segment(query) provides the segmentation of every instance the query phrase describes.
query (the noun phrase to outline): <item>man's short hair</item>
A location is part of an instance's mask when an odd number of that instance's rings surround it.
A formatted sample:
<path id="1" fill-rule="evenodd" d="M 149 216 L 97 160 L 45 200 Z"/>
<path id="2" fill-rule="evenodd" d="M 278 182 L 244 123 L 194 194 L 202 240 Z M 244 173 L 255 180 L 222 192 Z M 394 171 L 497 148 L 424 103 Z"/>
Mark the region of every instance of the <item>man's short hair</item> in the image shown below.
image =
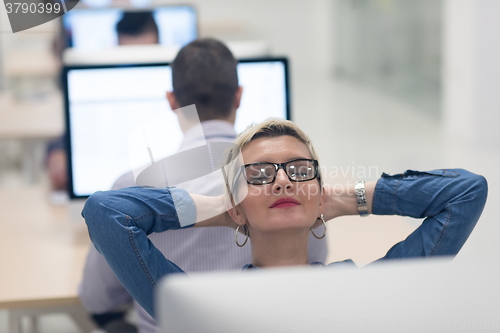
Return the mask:
<path id="1" fill-rule="evenodd" d="M 116 25 L 116 30 L 119 35 L 125 35 L 138 36 L 146 33 L 153 32 L 159 37 L 158 28 L 151 11 L 134 11 L 132 12 L 124 12 L 122 17 Z"/>
<path id="2" fill-rule="evenodd" d="M 222 42 L 209 38 L 195 40 L 188 44 L 181 49 L 172 63 L 172 70 L 173 90 L 176 98 L 181 107 L 193 104 L 195 104 L 201 121 L 213 119 L 222 119 L 228 117 L 232 108 L 238 87 L 237 66 L 237 62 L 230 50 Z"/>

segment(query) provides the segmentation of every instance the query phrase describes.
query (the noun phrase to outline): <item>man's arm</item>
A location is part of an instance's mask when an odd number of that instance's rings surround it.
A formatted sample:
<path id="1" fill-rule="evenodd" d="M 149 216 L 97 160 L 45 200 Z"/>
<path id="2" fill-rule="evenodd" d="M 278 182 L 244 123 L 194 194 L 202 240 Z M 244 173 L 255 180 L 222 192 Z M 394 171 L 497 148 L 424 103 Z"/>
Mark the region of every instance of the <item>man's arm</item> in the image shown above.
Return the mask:
<path id="1" fill-rule="evenodd" d="M 103 256 L 91 244 L 86 261 L 82 281 L 79 287 L 79 297 L 85 309 L 94 315 L 97 315 L 109 312 L 117 311 L 120 307 L 133 301 L 132 297 L 122 285 L 107 263 Z"/>

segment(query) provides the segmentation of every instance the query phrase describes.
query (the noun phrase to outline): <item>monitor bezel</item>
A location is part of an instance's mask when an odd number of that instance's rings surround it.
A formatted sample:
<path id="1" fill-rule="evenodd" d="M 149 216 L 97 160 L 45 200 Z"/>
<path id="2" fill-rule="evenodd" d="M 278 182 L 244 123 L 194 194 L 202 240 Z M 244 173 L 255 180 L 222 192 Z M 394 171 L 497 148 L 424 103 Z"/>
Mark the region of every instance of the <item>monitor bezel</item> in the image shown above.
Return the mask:
<path id="1" fill-rule="evenodd" d="M 129 64 L 117 64 L 95 65 L 76 65 L 64 66 L 62 70 L 62 76 L 61 80 L 64 94 L 64 107 L 65 141 L 67 152 L 67 164 L 68 186 L 68 192 L 70 199 L 84 199 L 89 197 L 89 195 L 76 195 L 74 191 L 73 182 L 73 173 L 71 139 L 69 100 L 68 83 L 68 74 L 71 70 L 90 69 L 103 69 L 128 67 L 132 68 L 143 67 L 170 66 L 170 62 L 164 62 L 162 63 L 151 63 Z M 285 57 L 266 57 L 264 58 L 256 58 L 238 59 L 239 63 L 279 62 L 283 63 L 285 71 L 285 92 L 286 114 L 286 119 L 291 120 L 291 104 L 289 72 L 289 60 Z"/>

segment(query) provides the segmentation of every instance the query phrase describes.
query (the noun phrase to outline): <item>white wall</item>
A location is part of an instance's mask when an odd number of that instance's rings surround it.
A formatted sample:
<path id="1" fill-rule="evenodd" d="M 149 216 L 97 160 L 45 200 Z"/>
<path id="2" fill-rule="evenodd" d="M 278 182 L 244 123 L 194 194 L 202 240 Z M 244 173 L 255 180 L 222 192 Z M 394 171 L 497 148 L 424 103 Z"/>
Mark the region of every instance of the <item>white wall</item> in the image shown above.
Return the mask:
<path id="1" fill-rule="evenodd" d="M 445 128 L 448 135 L 479 145 L 500 145 L 500 79 L 500 21 L 497 16 L 500 11 L 500 0 L 446 0 L 444 14 L 443 65 L 443 119 Z"/>
<path id="2" fill-rule="evenodd" d="M 488 201 L 482 216 L 473 233 L 461 252 L 461 257 L 476 260 L 485 258 L 496 260 L 500 257 L 500 247 L 497 239 L 500 229 L 495 205 L 500 199 L 500 177 L 497 169 L 500 162 L 500 23 L 497 16 L 500 11 L 500 0 L 445 0 L 444 17 L 443 60 L 443 122 L 445 145 L 442 154 L 447 164 L 451 167 L 459 166 L 485 176 L 489 185 Z"/>
<path id="3" fill-rule="evenodd" d="M 477 110 L 474 110 L 477 116 L 475 124 L 477 131 L 477 137 L 481 142 L 492 143 L 500 145 L 500 36 L 500 22 L 499 18 L 500 8 L 500 1 L 496 0 L 482 0 L 477 2 L 477 31 L 477 76 L 476 80 L 477 88 Z"/>
<path id="4" fill-rule="evenodd" d="M 188 2 L 197 7 L 200 19 L 202 36 L 210 36 L 230 40 L 267 40 L 270 44 L 275 55 L 286 55 L 291 58 L 292 72 L 298 75 L 305 73 L 323 73 L 332 69 L 333 59 L 333 0 L 251 0 L 193 0 Z M 157 0 L 154 4 L 175 4 L 179 1 Z"/>

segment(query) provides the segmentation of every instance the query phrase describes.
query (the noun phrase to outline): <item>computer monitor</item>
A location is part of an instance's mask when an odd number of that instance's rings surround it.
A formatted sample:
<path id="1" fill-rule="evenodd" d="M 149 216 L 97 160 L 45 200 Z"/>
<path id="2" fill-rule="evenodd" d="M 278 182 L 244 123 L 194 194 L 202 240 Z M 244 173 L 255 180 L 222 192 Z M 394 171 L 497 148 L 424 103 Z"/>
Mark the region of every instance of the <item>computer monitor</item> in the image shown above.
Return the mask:
<path id="1" fill-rule="evenodd" d="M 159 39 L 159 44 L 168 47 L 181 47 L 197 38 L 198 34 L 197 17 L 197 13 L 194 7 L 186 5 L 180 6 L 166 6 L 149 9 L 98 8 L 90 9 L 74 9 L 62 16 L 63 33 L 67 47 L 70 47 L 82 50 L 97 50 L 112 47 L 118 45 L 118 35 L 116 30 L 116 26 L 125 12 L 151 11 L 158 29 Z"/>
<path id="2" fill-rule="evenodd" d="M 125 173 L 132 170 L 128 140 L 130 135 L 139 125 L 160 116 L 165 123 L 164 133 L 168 133 L 169 138 L 164 150 L 165 154 L 173 154 L 178 150 L 183 137 L 176 115 L 172 112 L 165 96 L 166 91 L 172 91 L 171 69 L 168 63 L 160 64 L 140 64 L 93 66 L 77 66 L 65 67 L 63 71 L 63 82 L 65 94 L 65 108 L 68 151 L 69 195 L 72 199 L 85 198 L 99 190 L 109 190 L 117 179 Z M 286 58 L 267 58 L 261 59 L 241 60 L 238 65 L 239 84 L 244 88 L 240 106 L 237 112 L 235 127 L 237 133 L 242 132 L 249 124 L 259 122 L 269 117 L 276 117 L 290 119 L 290 102 L 288 83 L 288 63 Z M 133 162 L 148 164 L 149 160 Z"/>
<path id="3" fill-rule="evenodd" d="M 363 268 L 306 267 L 300 268 L 273 268 L 247 272 L 183 274 L 172 274 L 162 280 L 157 296 L 156 316 L 163 332 L 200 332 L 209 333 L 232 332 L 245 333 L 266 332 L 281 333 L 304 332 L 372 332 L 389 333 L 412 332 L 458 332 L 500 329 L 500 318 L 498 314 L 500 294 L 500 266 L 487 260 L 456 263 L 441 259 L 404 260 L 379 263 Z"/>

